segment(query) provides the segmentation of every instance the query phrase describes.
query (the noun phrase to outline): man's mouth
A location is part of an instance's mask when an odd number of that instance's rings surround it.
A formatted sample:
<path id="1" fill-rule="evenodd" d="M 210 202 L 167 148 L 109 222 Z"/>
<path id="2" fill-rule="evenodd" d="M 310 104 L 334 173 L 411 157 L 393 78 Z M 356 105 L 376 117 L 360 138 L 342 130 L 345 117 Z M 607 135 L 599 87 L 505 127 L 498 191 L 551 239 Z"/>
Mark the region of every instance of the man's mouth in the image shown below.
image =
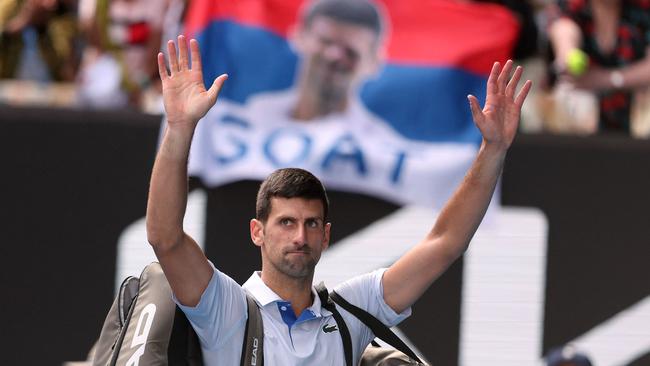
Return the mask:
<path id="1" fill-rule="evenodd" d="M 287 254 L 293 254 L 304 255 L 308 255 L 309 253 L 309 251 L 307 250 L 294 250 L 292 251 L 288 251 Z"/>

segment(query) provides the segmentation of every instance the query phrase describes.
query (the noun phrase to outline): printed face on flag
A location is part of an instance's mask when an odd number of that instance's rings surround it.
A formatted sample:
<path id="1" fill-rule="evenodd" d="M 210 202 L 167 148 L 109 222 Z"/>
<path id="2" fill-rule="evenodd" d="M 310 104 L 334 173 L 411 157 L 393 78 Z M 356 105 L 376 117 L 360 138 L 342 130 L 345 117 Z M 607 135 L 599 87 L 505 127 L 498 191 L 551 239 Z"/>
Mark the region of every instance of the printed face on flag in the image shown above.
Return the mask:
<path id="1" fill-rule="evenodd" d="M 301 59 L 301 68 L 298 82 L 306 88 L 311 89 L 321 99 L 320 104 L 335 104 L 348 97 L 355 87 L 366 78 L 376 72 L 379 64 L 378 47 L 378 36 L 370 29 L 363 26 L 336 20 L 326 16 L 317 16 L 308 24 L 302 24 L 298 26 L 295 40 L 296 49 Z"/>

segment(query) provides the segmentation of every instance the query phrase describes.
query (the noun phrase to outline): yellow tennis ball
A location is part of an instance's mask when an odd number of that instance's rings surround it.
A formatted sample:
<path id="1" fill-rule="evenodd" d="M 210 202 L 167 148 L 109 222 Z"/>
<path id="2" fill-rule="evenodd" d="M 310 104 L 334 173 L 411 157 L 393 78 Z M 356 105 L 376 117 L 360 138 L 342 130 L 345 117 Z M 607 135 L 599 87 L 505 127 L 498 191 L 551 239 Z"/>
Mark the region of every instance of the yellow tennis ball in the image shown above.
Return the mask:
<path id="1" fill-rule="evenodd" d="M 579 49 L 575 48 L 569 52 L 567 56 L 566 63 L 567 69 L 569 73 L 575 76 L 580 76 L 586 72 L 589 64 L 589 59 L 586 53 Z"/>

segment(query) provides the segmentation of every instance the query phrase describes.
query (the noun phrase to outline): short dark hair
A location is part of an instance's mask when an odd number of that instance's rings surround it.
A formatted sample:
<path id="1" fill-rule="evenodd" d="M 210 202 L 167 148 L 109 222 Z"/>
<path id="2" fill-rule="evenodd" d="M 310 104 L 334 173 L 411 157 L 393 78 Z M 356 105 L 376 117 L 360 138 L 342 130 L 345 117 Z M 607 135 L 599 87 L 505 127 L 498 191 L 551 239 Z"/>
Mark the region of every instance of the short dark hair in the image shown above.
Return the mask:
<path id="1" fill-rule="evenodd" d="M 303 17 L 305 26 L 309 26 L 316 16 L 325 16 L 343 22 L 361 26 L 370 29 L 378 38 L 382 35 L 384 27 L 381 15 L 376 4 L 368 0 L 315 0 L 304 10 Z"/>
<path id="2" fill-rule="evenodd" d="M 271 198 L 275 197 L 288 198 L 294 198 L 317 199 L 321 201 L 323 206 L 323 219 L 326 221 L 328 217 L 329 201 L 324 187 L 320 180 L 311 173 L 303 169 L 295 168 L 279 169 L 270 174 L 262 183 L 259 189 L 256 201 L 256 218 L 261 221 L 265 222 L 268 218 L 271 210 Z"/>

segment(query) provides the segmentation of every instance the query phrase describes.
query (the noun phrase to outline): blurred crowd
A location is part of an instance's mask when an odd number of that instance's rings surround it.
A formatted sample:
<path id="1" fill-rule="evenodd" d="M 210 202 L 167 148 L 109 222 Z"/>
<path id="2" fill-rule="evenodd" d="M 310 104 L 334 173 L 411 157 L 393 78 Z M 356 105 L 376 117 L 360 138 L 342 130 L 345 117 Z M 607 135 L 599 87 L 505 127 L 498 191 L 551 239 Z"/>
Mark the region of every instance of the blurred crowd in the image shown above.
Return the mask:
<path id="1" fill-rule="evenodd" d="M 182 15 L 185 5 L 184 0 L 0 0 L 0 98 L 6 104 L 35 104 L 97 108 L 122 108 L 127 107 L 153 113 L 161 113 L 160 86 L 155 60 L 165 38 L 180 32 Z"/>
<path id="2" fill-rule="evenodd" d="M 545 113 L 542 117 L 552 131 L 578 133 L 611 132 L 643 137 L 650 135 L 650 96 L 647 89 L 650 84 L 650 59 L 648 53 L 650 42 L 650 0 L 556 0 L 546 9 L 545 32 L 548 42 L 546 56 L 548 75 L 545 86 L 547 93 Z"/>
<path id="3" fill-rule="evenodd" d="M 131 108 L 150 113 L 162 113 L 155 55 L 161 49 L 163 42 L 181 32 L 185 0 L 0 0 L 0 104 L 36 104 L 93 108 Z M 527 77 L 534 80 L 536 86 L 524 109 L 521 127 L 523 131 L 578 134 L 613 133 L 642 137 L 650 136 L 650 60 L 647 53 L 650 40 L 650 0 L 479 0 L 483 2 L 499 3 L 511 9 L 521 24 L 519 40 L 513 52 L 513 58 L 526 67 Z"/>

